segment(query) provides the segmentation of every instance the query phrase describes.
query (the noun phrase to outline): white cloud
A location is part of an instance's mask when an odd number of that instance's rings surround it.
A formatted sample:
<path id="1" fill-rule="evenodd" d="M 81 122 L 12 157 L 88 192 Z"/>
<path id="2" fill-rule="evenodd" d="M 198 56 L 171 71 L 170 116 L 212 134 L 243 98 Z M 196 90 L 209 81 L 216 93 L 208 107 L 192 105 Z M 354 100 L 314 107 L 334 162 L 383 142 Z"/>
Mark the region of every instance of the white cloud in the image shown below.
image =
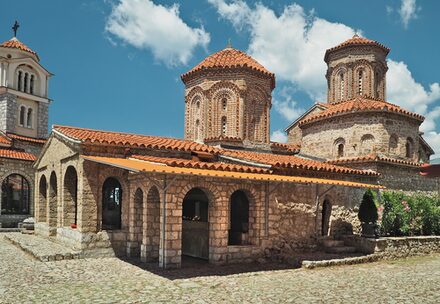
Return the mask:
<path id="1" fill-rule="evenodd" d="M 277 130 L 273 132 L 272 131 L 271 137 L 271 141 L 275 142 L 286 143 L 287 141 L 287 135 L 281 130 Z"/>
<path id="2" fill-rule="evenodd" d="M 169 7 L 154 4 L 151 0 L 120 0 L 113 8 L 111 13 L 107 20 L 106 27 L 106 31 L 114 35 L 123 41 L 139 49 L 146 49 L 151 50 L 156 60 L 162 61 L 169 66 L 174 66 L 180 64 L 186 64 L 191 57 L 196 47 L 200 46 L 206 48 L 210 40 L 210 35 L 202 27 L 198 28 L 193 28 L 187 25 L 179 16 L 179 6 L 175 4 Z"/>
<path id="3" fill-rule="evenodd" d="M 439 83 L 434 83 L 430 84 L 428 91 L 419 83 L 415 81 L 406 64 L 402 61 L 398 62 L 392 60 L 388 60 L 388 65 L 389 69 L 387 73 L 387 99 L 394 103 L 402 106 L 409 110 L 415 111 L 422 114 L 426 113 L 430 104 L 440 99 L 440 87 Z"/>
<path id="4" fill-rule="evenodd" d="M 293 88 L 288 86 L 283 86 L 279 93 L 277 97 L 274 97 L 273 102 L 274 109 L 285 119 L 290 123 L 293 121 L 306 111 L 301 107 L 298 104 L 292 97 L 293 92 Z"/>
<path id="5" fill-rule="evenodd" d="M 348 26 L 339 23 L 335 23 L 316 17 L 312 13 L 306 14 L 301 6 L 294 4 L 286 6 L 281 14 L 277 15 L 273 10 L 259 3 L 252 9 L 243 1 L 239 0 L 227 3 L 223 0 L 207 0 L 216 7 L 221 17 L 229 21 L 239 30 L 245 25 L 250 34 L 249 54 L 277 75 L 280 80 L 287 80 L 306 93 L 313 99 L 325 99 L 326 89 L 326 81 L 325 76 L 326 66 L 323 60 L 326 49 L 336 45 L 354 35 L 356 31 Z"/>
<path id="6" fill-rule="evenodd" d="M 401 0 L 401 5 L 398 11 L 402 23 L 405 28 L 408 28 L 409 22 L 412 20 L 417 18 L 417 12 L 419 9 L 416 4 L 416 0 Z"/>

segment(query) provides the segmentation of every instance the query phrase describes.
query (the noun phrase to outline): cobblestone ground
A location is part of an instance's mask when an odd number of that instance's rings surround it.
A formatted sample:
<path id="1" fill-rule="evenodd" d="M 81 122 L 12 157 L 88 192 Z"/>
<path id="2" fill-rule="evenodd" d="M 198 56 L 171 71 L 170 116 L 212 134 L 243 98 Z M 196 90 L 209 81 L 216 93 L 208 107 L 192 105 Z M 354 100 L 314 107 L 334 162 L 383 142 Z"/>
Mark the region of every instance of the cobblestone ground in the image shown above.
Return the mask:
<path id="1" fill-rule="evenodd" d="M 440 255 L 388 262 L 316 269 L 312 270 L 296 269 L 258 272 L 219 276 L 202 276 L 183 279 L 170 278 L 185 276 L 185 270 L 170 272 L 166 275 L 159 271 L 147 271 L 116 258 L 71 260 L 44 263 L 33 259 L 8 242 L 0 234 L 0 303 L 254 303 L 440 303 Z"/>

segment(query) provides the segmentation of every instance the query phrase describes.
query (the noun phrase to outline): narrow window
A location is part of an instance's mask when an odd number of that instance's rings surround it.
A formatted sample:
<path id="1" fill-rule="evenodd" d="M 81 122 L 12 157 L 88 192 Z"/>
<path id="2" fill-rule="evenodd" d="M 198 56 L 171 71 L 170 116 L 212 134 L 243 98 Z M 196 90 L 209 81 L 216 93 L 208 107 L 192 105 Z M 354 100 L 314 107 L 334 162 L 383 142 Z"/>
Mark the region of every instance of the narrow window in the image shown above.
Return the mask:
<path id="1" fill-rule="evenodd" d="M 344 156 L 344 143 L 343 145 L 342 143 L 338 145 L 338 158 L 340 158 Z"/>
<path id="2" fill-rule="evenodd" d="M 228 99 L 224 98 L 222 100 L 222 107 L 223 111 L 226 111 L 227 107 L 227 100 Z"/>
<path id="3" fill-rule="evenodd" d="M 30 78 L 30 94 L 33 94 L 34 92 L 34 77 L 35 79 L 34 75 L 31 75 Z"/>
<path id="4" fill-rule="evenodd" d="M 19 124 L 22 126 L 24 126 L 25 122 L 25 112 L 26 110 L 24 106 L 22 106 L 20 107 L 20 111 L 19 116 L 20 114 L 19 120 Z"/>
<path id="5" fill-rule="evenodd" d="M 195 140 L 197 141 L 199 140 L 200 132 L 200 122 L 197 118 L 195 125 Z"/>
<path id="6" fill-rule="evenodd" d="M 29 128 L 32 128 L 32 112 L 33 112 L 31 108 L 29 108 L 27 112 L 27 119 L 26 124 L 27 122 L 26 126 Z"/>
<path id="7" fill-rule="evenodd" d="M 408 158 L 412 158 L 413 156 L 413 142 L 411 138 L 407 138 L 406 147 L 406 157 Z"/>
<path id="8" fill-rule="evenodd" d="M 358 80 L 358 91 L 359 95 L 362 95 L 363 91 L 363 70 L 361 70 L 359 71 Z"/>
<path id="9" fill-rule="evenodd" d="M 17 85 L 17 89 L 18 91 L 22 91 L 22 73 L 20 70 L 18 73 Z"/>
<path id="10" fill-rule="evenodd" d="M 23 92 L 28 92 L 28 77 L 29 77 L 28 73 L 25 73 L 24 76 L 24 81 Z"/>
<path id="11" fill-rule="evenodd" d="M 227 131 L 227 122 L 226 117 L 222 117 L 221 123 L 222 127 L 222 135 L 225 136 Z"/>
<path id="12" fill-rule="evenodd" d="M 342 100 L 344 97 L 344 91 L 345 87 L 344 78 L 344 73 L 340 73 L 340 99 Z"/>

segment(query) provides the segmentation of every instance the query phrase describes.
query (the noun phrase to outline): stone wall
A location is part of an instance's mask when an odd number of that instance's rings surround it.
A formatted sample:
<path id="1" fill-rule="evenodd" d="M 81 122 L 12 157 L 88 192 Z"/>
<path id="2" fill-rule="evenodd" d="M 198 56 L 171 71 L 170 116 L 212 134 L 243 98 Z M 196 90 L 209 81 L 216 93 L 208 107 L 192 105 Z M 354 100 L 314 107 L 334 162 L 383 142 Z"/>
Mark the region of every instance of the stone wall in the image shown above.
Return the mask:
<path id="1" fill-rule="evenodd" d="M 354 113 L 320 121 L 301 126 L 303 136 L 301 148 L 301 153 L 327 159 L 334 159 L 338 158 L 338 150 L 337 143 L 344 143 L 344 153 L 343 157 L 349 158 L 369 155 L 372 153 L 379 153 L 391 157 L 404 159 L 410 161 L 418 161 L 418 153 L 413 153 L 412 158 L 406 158 L 406 151 L 405 147 L 407 138 L 411 137 L 414 143 L 414 151 L 417 152 L 419 145 L 419 123 L 406 117 L 389 113 Z M 396 148 L 390 147 L 390 138 L 394 133 L 398 139 L 398 143 Z M 366 140 L 370 134 L 373 139 Z"/>
<path id="2" fill-rule="evenodd" d="M 15 127 L 17 123 L 18 108 L 15 96 L 9 93 L 5 93 L 0 95 L 0 131 L 7 132 L 15 132 Z"/>
<path id="3" fill-rule="evenodd" d="M 48 135 L 48 129 L 49 109 L 49 103 L 47 103 L 39 102 L 38 107 L 38 126 L 37 124 L 38 131 L 38 135 L 36 135 L 40 138 L 46 138 Z"/>
<path id="4" fill-rule="evenodd" d="M 403 258 L 413 256 L 423 255 L 436 253 L 440 253 L 440 236 L 425 236 L 403 237 L 388 237 L 376 239 L 364 238 L 357 236 L 349 236 L 343 238 L 345 244 L 356 247 L 358 251 L 367 254 L 377 254 L 386 259 L 392 259 Z"/>

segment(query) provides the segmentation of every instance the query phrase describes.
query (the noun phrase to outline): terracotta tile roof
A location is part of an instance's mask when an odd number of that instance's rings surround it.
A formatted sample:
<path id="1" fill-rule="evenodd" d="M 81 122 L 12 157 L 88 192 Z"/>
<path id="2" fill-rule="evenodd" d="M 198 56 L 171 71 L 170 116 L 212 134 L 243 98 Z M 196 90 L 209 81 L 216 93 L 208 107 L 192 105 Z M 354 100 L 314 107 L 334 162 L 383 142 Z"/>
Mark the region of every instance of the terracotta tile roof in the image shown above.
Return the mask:
<path id="1" fill-rule="evenodd" d="M 217 153 L 220 149 L 206 145 L 190 141 L 178 139 L 155 136 L 151 136 L 107 131 L 96 130 L 81 128 L 55 125 L 53 127 L 54 131 L 62 133 L 65 136 L 71 139 L 80 141 L 81 143 L 94 144 L 100 144 L 121 146 L 130 147 L 143 148 L 160 149 L 191 152 L 192 151 L 198 151 L 212 153 Z"/>
<path id="2" fill-rule="evenodd" d="M 239 50 L 229 47 L 226 48 L 207 57 L 193 68 L 189 71 L 181 75 L 182 80 L 185 81 L 188 77 L 197 72 L 203 70 L 213 68 L 213 69 L 232 68 L 246 68 L 260 72 L 268 76 L 274 80 L 276 75 L 269 71 L 263 66 L 250 56 L 243 52 Z"/>
<path id="3" fill-rule="evenodd" d="M 404 160 L 392 158 L 376 154 L 370 154 L 370 155 L 348 158 L 343 158 L 334 160 L 330 160 L 326 162 L 328 163 L 335 164 L 352 163 L 373 162 L 384 162 L 398 164 L 413 166 L 420 167 L 422 164 L 415 162 Z"/>
<path id="4" fill-rule="evenodd" d="M 290 153 L 297 153 L 300 151 L 301 145 L 299 144 L 292 144 L 275 142 L 271 142 L 271 148 L 274 150 L 279 151 L 277 150 L 284 151 Z"/>
<path id="5" fill-rule="evenodd" d="M 32 54 L 36 56 L 39 61 L 39 58 L 36 52 L 35 52 L 27 46 L 14 37 L 14 38 L 11 39 L 0 44 L 0 47 L 7 48 L 12 48 L 27 52 Z"/>
<path id="6" fill-rule="evenodd" d="M 359 96 L 353 99 L 335 104 L 334 104 L 327 109 L 317 113 L 309 116 L 300 121 L 299 126 L 312 122 L 331 117 L 338 116 L 355 112 L 384 112 L 382 111 L 392 112 L 413 118 L 420 121 L 424 120 L 423 116 L 406 110 L 398 106 L 381 100 L 377 100 L 369 97 L 361 97 Z"/>
<path id="7" fill-rule="evenodd" d="M 243 141 L 242 139 L 238 137 L 234 137 L 226 136 L 220 135 L 222 136 L 213 137 L 209 137 L 204 139 L 204 142 L 215 142 L 220 141 L 235 142 L 239 142 L 239 143 Z"/>
<path id="8" fill-rule="evenodd" d="M 4 158 L 21 160 L 30 161 L 34 161 L 38 158 L 36 156 L 30 153 L 15 150 L 7 149 L 0 149 L 0 158 Z"/>
<path id="9" fill-rule="evenodd" d="M 259 173 L 270 173 L 271 171 L 267 169 L 263 168 L 241 165 L 227 163 L 215 162 L 207 162 L 176 158 L 157 157 L 153 156 L 133 155 L 129 157 L 132 158 L 155 163 L 159 163 L 167 165 L 173 167 L 179 167 L 201 169 L 236 172 Z"/>
<path id="10" fill-rule="evenodd" d="M 47 140 L 47 139 L 40 138 L 36 138 L 25 136 L 20 135 L 12 133 L 7 133 L 7 136 L 12 139 L 15 139 L 30 142 L 40 144 L 45 144 Z"/>
<path id="11" fill-rule="evenodd" d="M 231 178 L 241 180 L 268 181 L 294 183 L 317 184 L 334 185 L 360 188 L 384 189 L 385 187 L 375 184 L 370 184 L 348 181 L 317 178 L 298 176 L 292 176 L 272 174 L 260 174 L 241 172 L 234 172 L 224 171 L 220 172 L 215 170 L 206 170 L 190 168 L 179 168 L 166 166 L 133 159 L 118 158 L 91 156 L 82 156 L 83 159 L 128 170 L 135 172 L 145 172 L 160 173 L 178 175 L 185 175 L 205 177 L 224 178 Z"/>
<path id="12" fill-rule="evenodd" d="M 246 161 L 251 162 L 269 165 L 274 169 L 284 169 L 282 168 L 299 169 L 317 171 L 335 173 L 349 174 L 366 175 L 377 176 L 378 174 L 374 172 L 366 170 L 360 170 L 338 166 L 323 162 L 307 159 L 301 157 L 290 155 L 285 155 L 265 153 L 256 152 L 240 150 L 225 150 L 220 154 L 227 156 Z"/>
<path id="13" fill-rule="evenodd" d="M 0 132 L 0 146 L 11 146 L 12 142 L 7 136 Z"/>
<path id="14" fill-rule="evenodd" d="M 386 53 L 387 54 L 389 53 L 390 49 L 384 45 L 376 41 L 368 39 L 363 37 L 359 37 L 358 35 L 354 35 L 353 37 L 343 42 L 336 46 L 326 50 L 325 57 L 325 61 L 327 58 L 329 53 L 343 48 L 347 46 L 355 46 L 370 45 L 379 47 L 383 49 Z"/>

